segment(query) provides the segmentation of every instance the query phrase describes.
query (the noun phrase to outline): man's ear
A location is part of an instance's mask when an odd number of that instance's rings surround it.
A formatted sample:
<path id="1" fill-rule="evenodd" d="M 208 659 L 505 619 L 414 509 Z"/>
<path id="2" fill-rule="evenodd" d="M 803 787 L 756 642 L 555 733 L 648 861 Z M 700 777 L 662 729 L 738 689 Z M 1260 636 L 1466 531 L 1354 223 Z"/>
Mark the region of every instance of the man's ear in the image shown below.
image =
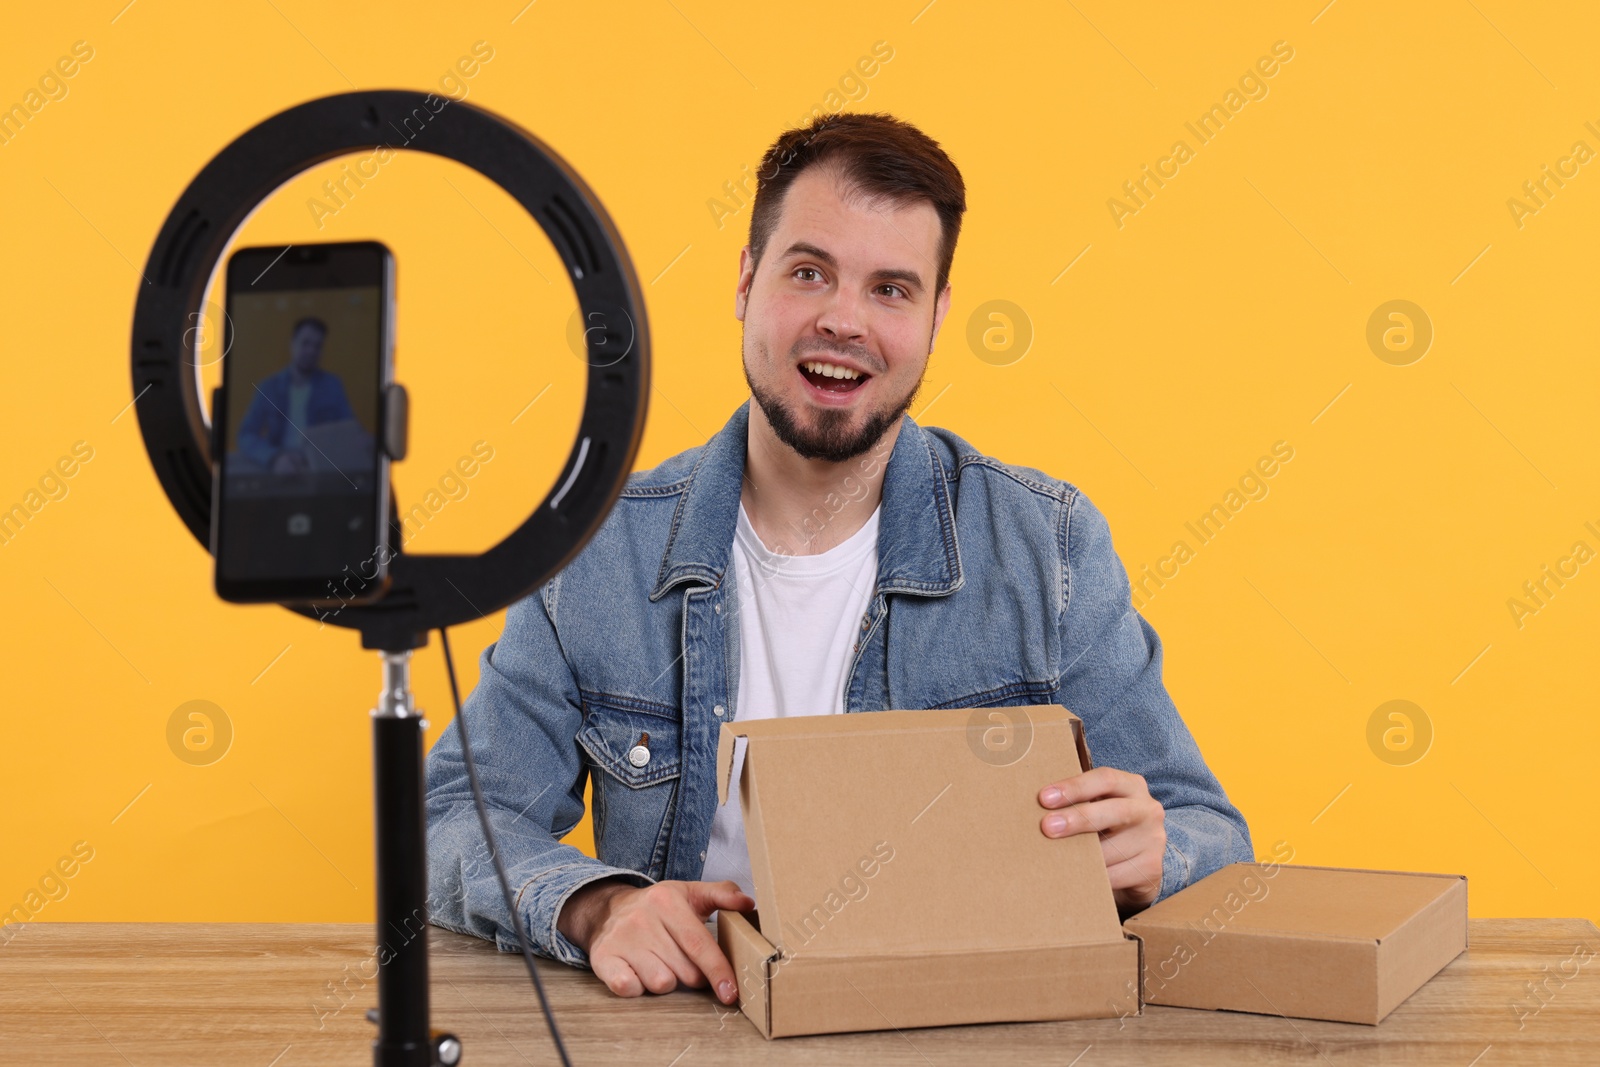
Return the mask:
<path id="1" fill-rule="evenodd" d="M 948 282 L 936 301 L 935 312 L 932 333 L 930 340 L 930 354 L 934 348 L 940 328 L 949 309 L 952 297 L 952 287 Z"/>
<path id="2" fill-rule="evenodd" d="M 748 300 L 749 291 L 753 282 L 755 263 L 751 256 L 749 246 L 747 245 L 741 249 L 740 256 L 739 279 L 736 287 L 735 316 L 738 321 L 744 321 Z"/>

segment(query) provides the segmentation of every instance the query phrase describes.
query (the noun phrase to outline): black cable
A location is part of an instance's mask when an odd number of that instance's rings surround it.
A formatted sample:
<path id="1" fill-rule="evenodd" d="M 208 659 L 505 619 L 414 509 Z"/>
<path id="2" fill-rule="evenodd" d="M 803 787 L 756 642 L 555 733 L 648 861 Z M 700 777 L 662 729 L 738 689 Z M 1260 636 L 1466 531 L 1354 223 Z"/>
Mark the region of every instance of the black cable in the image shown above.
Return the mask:
<path id="1" fill-rule="evenodd" d="M 440 627 L 439 632 L 444 653 L 469 782 L 476 808 L 502 892 L 510 921 L 520 950 L 533 983 L 554 1044 L 563 1067 L 572 1066 L 557 1026 L 514 904 L 507 876 L 495 843 L 476 772 L 464 717 L 446 628 Z"/>

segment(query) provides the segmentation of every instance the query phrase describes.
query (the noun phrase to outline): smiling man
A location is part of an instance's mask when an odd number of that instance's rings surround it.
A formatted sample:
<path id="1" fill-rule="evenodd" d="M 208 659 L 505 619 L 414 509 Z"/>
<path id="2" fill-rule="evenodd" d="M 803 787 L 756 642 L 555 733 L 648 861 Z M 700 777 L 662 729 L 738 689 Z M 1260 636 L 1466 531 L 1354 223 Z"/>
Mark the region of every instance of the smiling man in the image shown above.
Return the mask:
<path id="1" fill-rule="evenodd" d="M 732 971 L 705 924 L 716 908 L 752 909 L 749 861 L 737 797 L 718 805 L 715 762 L 720 725 L 736 718 L 1058 703 L 1080 715 L 1097 769 L 1040 787 L 1036 807 L 1016 813 L 1051 838 L 1097 833 L 1119 910 L 1133 912 L 1232 862 L 1253 859 L 1247 825 L 1210 771 L 1163 685 L 1161 640 L 1131 605 L 1129 584 L 1100 511 L 1072 484 L 982 455 L 953 432 L 919 425 L 908 414 L 953 297 L 949 275 L 965 205 L 964 181 L 947 155 L 919 129 L 886 115 L 837 114 L 783 134 L 764 156 L 733 305 L 743 325 L 743 368 L 752 396 L 708 442 L 633 477 L 599 534 L 559 576 L 509 610 L 502 637 L 482 653 L 480 681 L 466 702 L 483 790 L 516 900 L 509 916 L 483 844 L 453 723 L 428 755 L 428 845 L 434 922 L 515 949 L 514 920 L 538 953 L 591 970 L 619 995 L 710 985 L 724 1004 L 736 1000 Z M 559 842 L 582 818 L 584 776 L 592 781 L 597 859 Z"/>

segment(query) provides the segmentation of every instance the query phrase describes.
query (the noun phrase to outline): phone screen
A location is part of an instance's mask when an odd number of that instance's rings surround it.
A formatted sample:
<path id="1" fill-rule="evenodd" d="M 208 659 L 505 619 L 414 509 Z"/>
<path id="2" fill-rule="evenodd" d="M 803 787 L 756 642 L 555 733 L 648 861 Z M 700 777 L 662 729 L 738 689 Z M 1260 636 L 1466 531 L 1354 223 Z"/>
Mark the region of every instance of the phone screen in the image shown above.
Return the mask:
<path id="1" fill-rule="evenodd" d="M 213 515 L 217 592 L 225 599 L 243 601 L 357 602 L 380 596 L 387 579 L 388 462 L 381 446 L 384 392 L 391 377 L 392 255 L 378 242 L 241 248 L 228 259 L 223 383 L 214 419 L 220 419 L 221 470 Z"/>

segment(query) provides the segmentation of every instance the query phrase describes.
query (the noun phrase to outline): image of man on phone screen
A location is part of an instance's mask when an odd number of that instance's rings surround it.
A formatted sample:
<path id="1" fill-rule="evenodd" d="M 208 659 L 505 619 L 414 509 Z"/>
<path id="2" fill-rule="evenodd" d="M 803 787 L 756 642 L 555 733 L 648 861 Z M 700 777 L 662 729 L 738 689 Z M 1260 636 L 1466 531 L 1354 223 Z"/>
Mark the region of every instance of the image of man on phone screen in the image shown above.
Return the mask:
<path id="1" fill-rule="evenodd" d="M 355 419 L 340 376 L 319 367 L 328 327 L 322 319 L 310 315 L 297 321 L 291 333 L 289 366 L 256 384 L 254 394 L 238 431 L 238 451 L 265 470 L 277 474 L 301 474 L 313 469 L 307 446 L 315 448 L 304 432 L 314 425 Z"/>

